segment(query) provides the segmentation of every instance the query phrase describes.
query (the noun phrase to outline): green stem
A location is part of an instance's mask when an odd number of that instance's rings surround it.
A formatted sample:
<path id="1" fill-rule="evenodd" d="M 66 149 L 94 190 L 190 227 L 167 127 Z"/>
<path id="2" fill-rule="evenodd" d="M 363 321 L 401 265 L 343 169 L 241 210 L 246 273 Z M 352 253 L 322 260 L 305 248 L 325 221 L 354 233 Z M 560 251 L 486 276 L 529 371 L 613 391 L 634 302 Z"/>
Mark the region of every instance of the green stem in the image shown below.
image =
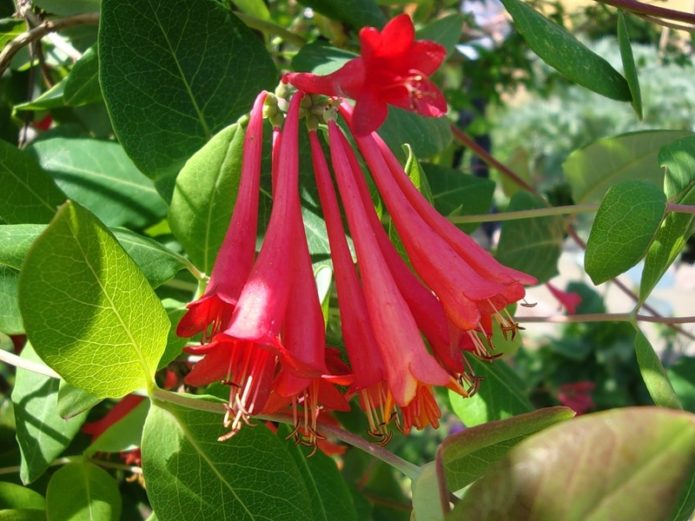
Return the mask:
<path id="1" fill-rule="evenodd" d="M 637 14 L 646 15 L 653 17 L 663 18 L 687 23 L 695 26 L 695 14 L 666 8 L 651 4 L 644 3 L 633 0 L 596 0 L 597 2 L 609 5 L 630 11 Z"/>
<path id="2" fill-rule="evenodd" d="M 319 423 L 318 428 L 319 434 L 328 435 L 362 450 L 367 453 L 397 469 L 409 478 L 416 479 L 420 472 L 419 467 L 401 458 L 379 445 L 367 441 L 357 435 L 340 428 Z M 225 404 L 188 397 L 177 393 L 156 388 L 152 393 L 152 399 L 172 403 L 187 408 L 222 414 L 226 412 Z M 255 417 L 260 420 L 277 422 L 293 425 L 293 419 L 291 415 L 277 414 L 270 415 L 259 415 Z"/>
<path id="3" fill-rule="evenodd" d="M 684 324 L 695 323 L 695 316 L 671 317 L 667 317 L 627 313 L 594 313 L 590 314 L 564 315 L 537 317 L 514 317 L 518 323 L 574 323 L 597 322 L 629 322 L 638 321 L 655 323 L 674 324 Z"/>
<path id="4" fill-rule="evenodd" d="M 185 281 L 175 279 L 171 279 L 163 283 L 164 286 L 170 287 L 175 289 L 179 289 L 193 293 L 198 289 L 198 285 Z M 202 279 L 198 279 L 199 281 Z"/>
<path id="5" fill-rule="evenodd" d="M 281 37 L 286 41 L 300 47 L 304 45 L 306 41 L 303 37 L 269 21 L 260 19 L 240 12 L 233 13 L 249 27 L 260 31 L 266 34 L 274 34 Z"/>

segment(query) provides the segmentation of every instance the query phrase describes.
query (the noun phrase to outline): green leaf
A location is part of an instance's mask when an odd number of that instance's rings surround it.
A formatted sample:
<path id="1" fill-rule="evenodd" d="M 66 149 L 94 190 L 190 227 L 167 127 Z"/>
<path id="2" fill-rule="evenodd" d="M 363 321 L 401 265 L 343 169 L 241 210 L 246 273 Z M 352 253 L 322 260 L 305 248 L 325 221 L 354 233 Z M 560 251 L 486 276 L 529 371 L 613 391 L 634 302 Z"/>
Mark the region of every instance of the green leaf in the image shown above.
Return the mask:
<path id="1" fill-rule="evenodd" d="M 155 179 L 168 195 L 173 187 L 173 179 L 188 158 L 220 130 L 248 111 L 255 96 L 262 89 L 272 90 L 277 79 L 277 72 L 262 40 L 220 3 L 212 0 L 153 0 L 145 3 L 135 0 L 103 0 L 99 35 L 100 78 L 102 90 L 115 132 L 127 153 L 144 174 Z"/>
<path id="2" fill-rule="evenodd" d="M 299 51 L 292 59 L 292 67 L 295 71 L 304 72 L 311 72 L 318 75 L 327 75 L 337 70 L 350 60 L 358 56 L 355 53 L 331 46 L 321 40 L 319 40 L 303 46 Z"/>
<path id="3" fill-rule="evenodd" d="M 570 186 L 574 202 L 578 204 L 599 202 L 610 187 L 620 181 L 629 179 L 648 181 L 661 188 L 663 181 L 663 173 L 659 166 L 657 158 L 659 151 L 663 145 L 673 142 L 685 136 L 693 136 L 691 131 L 652 130 L 630 133 L 599 140 L 585 147 L 572 152 L 563 165 L 565 176 Z"/>
<path id="4" fill-rule="evenodd" d="M 34 159 L 24 152 L 0 139 L 0 175 L 4 181 L 0 193 L 0 218 L 9 224 L 22 223 L 46 223 L 52 218 L 58 205 L 65 201 L 66 197 Z"/>
<path id="5" fill-rule="evenodd" d="M 98 56 L 96 46 L 90 47 L 74 65 L 66 79 L 63 96 L 64 101 L 66 105 L 75 107 L 97 102 L 102 100 L 101 89 L 99 84 L 98 71 Z"/>
<path id="6" fill-rule="evenodd" d="M 472 357 L 468 359 L 476 375 L 482 378 L 478 392 L 471 397 L 465 398 L 451 391 L 448 393 L 453 411 L 467 427 L 473 427 L 490 421 L 502 419 L 532 411 L 534 408 L 528 399 L 526 390 L 523 382 L 510 366 L 503 361 L 483 362 Z"/>
<path id="7" fill-rule="evenodd" d="M 628 101 L 632 99 L 629 87 L 625 79 L 605 60 L 586 47 L 564 28 L 546 18 L 521 0 L 501 0 L 514 20 L 514 26 L 524 38 L 532 50 L 542 59 L 570 80 L 604 96 L 621 101 Z"/>
<path id="8" fill-rule="evenodd" d="M 101 434 L 97 438 L 84 452 L 85 456 L 88 457 L 98 452 L 116 453 L 131 450 L 140 446 L 144 424 L 146 419 L 149 408 L 149 400 L 144 400 L 123 417 L 110 426 Z"/>
<path id="9" fill-rule="evenodd" d="M 672 212 L 665 218 L 652 243 L 646 257 L 640 288 L 640 300 L 644 301 L 671 264 L 675 261 L 693 232 L 695 221 L 693 214 Z M 663 147 L 659 154 L 659 162 L 665 170 L 664 189 L 670 203 L 689 205 L 695 205 L 695 136 L 691 136 L 679 140 Z"/>
<path id="10" fill-rule="evenodd" d="M 112 234 L 91 213 L 70 201 L 63 206 L 47 229 L 35 242 L 25 260 L 20 281 L 20 307 L 28 335 L 40 356 L 69 383 L 100 397 L 120 397 L 136 389 L 152 387 L 155 370 L 164 348 L 169 327 L 169 320 L 157 297 L 136 265 L 116 241 Z"/>
<path id="11" fill-rule="evenodd" d="M 0 521 L 46 521 L 46 512 L 41 509 L 4 509 L 0 511 Z"/>
<path id="12" fill-rule="evenodd" d="M 308 492 L 311 506 L 312 517 L 313 521 L 358 521 L 352 496 L 344 479 L 339 471 L 335 460 L 323 454 L 320 450 L 309 457 L 309 449 L 303 449 L 300 445 L 289 442 L 287 447 L 303 479 Z M 289 437 L 290 427 L 282 427 L 279 431 L 284 437 Z"/>
<path id="13" fill-rule="evenodd" d="M 45 500 L 43 496 L 37 492 L 28 488 L 16 484 L 2 481 L 0 484 L 0 509 L 16 509 L 20 508 L 27 509 L 45 509 Z"/>
<path id="14" fill-rule="evenodd" d="M 457 216 L 487 213 L 491 206 L 493 194 L 496 186 L 494 182 L 488 179 L 467 175 L 460 171 L 438 165 L 426 163 L 422 165 L 426 173 L 429 183 L 435 208 L 444 215 L 451 217 Z M 457 225 L 464 231 L 471 232 L 477 228 L 479 224 L 469 223 Z"/>
<path id="15" fill-rule="evenodd" d="M 618 20 L 617 31 L 622 62 L 625 76 L 630 92 L 632 99 L 632 105 L 639 118 L 643 119 L 641 93 L 638 76 L 624 14 L 622 10 L 618 10 Z"/>
<path id="16" fill-rule="evenodd" d="M 375 0 L 352 0 L 348 3 L 341 0 L 301 0 L 301 3 L 314 9 L 318 12 L 331 18 L 339 20 L 347 23 L 358 29 L 364 26 L 370 26 L 380 28 L 386 23 L 386 19 Z"/>
<path id="17" fill-rule="evenodd" d="M 621 409 L 583 416 L 550 428 L 520 443 L 469 488 L 448 519 L 472 521 L 489 520 L 499 521 L 524 519 L 530 521 L 553 520 L 574 521 L 597 520 L 618 520 L 662 521 L 669 518 L 684 487 L 690 479 L 695 465 L 695 423 L 692 415 L 664 409 L 642 407 Z"/>
<path id="18" fill-rule="evenodd" d="M 188 342 L 189 338 L 179 337 L 176 333 L 176 328 L 180 320 L 185 314 L 187 310 L 186 305 L 173 299 L 165 299 L 161 301 L 165 308 L 171 324 L 167 340 L 167 345 L 158 365 L 158 369 L 162 369 L 182 354 L 183 348 Z"/>
<path id="19" fill-rule="evenodd" d="M 20 18 L 4 18 L 0 20 L 0 49 L 4 48 L 5 45 L 21 34 L 26 30 L 26 22 Z"/>
<path id="20" fill-rule="evenodd" d="M 451 55 L 459 42 L 465 19 L 463 15 L 456 13 L 432 21 L 416 32 L 416 38 L 434 41 L 445 47 L 447 51 L 447 55 Z"/>
<path id="21" fill-rule="evenodd" d="M 160 220 L 166 215 L 167 206 L 157 192 L 152 181 L 142 174 L 128 157 L 118 143 L 93 139 L 56 137 L 37 141 L 28 148 L 29 152 L 35 155 L 43 169 L 50 175 L 69 198 L 79 203 L 91 211 L 103 222 L 109 226 L 129 226 L 135 228 L 143 228 Z"/>
<path id="22" fill-rule="evenodd" d="M 407 143 L 411 146 L 414 153 L 419 159 L 428 158 L 444 150 L 450 143 L 452 139 L 449 120 L 445 117 L 439 118 L 429 118 L 420 116 L 414 113 L 390 106 L 387 119 L 379 129 L 379 133 L 396 155 L 405 160 L 405 155 L 402 149 L 402 145 Z"/>
<path id="23" fill-rule="evenodd" d="M 563 221 L 561 217 L 551 216 L 509 221 L 503 223 L 496 253 L 496 259 L 503 264 L 532 275 L 538 279 L 539 283 L 545 282 L 557 274 L 557 263 L 562 250 L 563 232 Z M 513 211 L 547 207 L 546 203 L 541 199 L 525 191 L 520 191 L 513 196 L 506 211 Z"/>
<path id="24" fill-rule="evenodd" d="M 210 273 L 218 251 L 226 234 L 234 206 L 240 178 L 243 155 L 244 129 L 237 123 L 227 127 L 216 135 L 187 161 L 177 178 L 169 213 L 169 221 L 172 231 L 182 245 L 195 265 L 204 272 Z"/>
<path id="25" fill-rule="evenodd" d="M 21 452 L 20 478 L 24 484 L 36 480 L 63 451 L 70 443 L 84 421 L 86 414 L 79 415 L 69 420 L 65 420 L 57 413 L 56 402 L 59 385 L 59 380 L 23 369 L 18 367 L 15 386 L 12 392 L 12 397 L 16 426 L 16 436 Z M 41 362 L 31 345 L 25 345 L 21 356 L 25 360 Z"/>
<path id="26" fill-rule="evenodd" d="M 243 429 L 231 439 L 224 442 L 217 441 L 217 437 L 225 433 L 221 415 L 166 404 L 166 408 L 156 403 L 151 408 L 145 425 L 142 448 L 144 477 L 148 485 L 148 496 L 158 518 L 170 521 L 197 519 L 215 519 L 221 521 L 264 519 L 296 521 L 312 520 L 309 498 L 300 474 L 284 444 L 262 425 Z"/>
<path id="27" fill-rule="evenodd" d="M 666 207 L 666 197 L 662 190 L 650 183 L 643 181 L 623 181 L 612 186 L 605 195 L 596 215 L 587 244 L 585 259 L 585 268 L 594 283 L 598 285 L 622 273 L 637 263 L 645 254 L 663 218 Z"/>
<path id="28" fill-rule="evenodd" d="M 65 106 L 64 95 L 64 90 L 66 81 L 62 80 L 36 98 L 28 102 L 22 103 L 14 106 L 14 109 L 18 111 L 42 111 Z"/>
<path id="29" fill-rule="evenodd" d="M 81 521 L 86 520 L 119 521 L 121 512 L 121 498 L 117 482 L 105 471 L 91 463 L 85 461 L 72 463 L 64 466 L 54 474 L 49 482 L 46 494 L 48 521 Z"/>
<path id="30" fill-rule="evenodd" d="M 574 417 L 575 413 L 570 409 L 563 407 L 552 407 L 534 411 L 503 420 L 489 422 L 463 431 L 448 437 L 442 442 L 437 455 L 444 469 L 448 489 L 455 491 L 461 489 L 480 478 L 492 464 L 499 460 L 515 445 L 529 436 L 550 426 Z"/>
<path id="31" fill-rule="evenodd" d="M 635 346 L 635 352 L 642 376 L 644 382 L 654 403 L 659 406 L 676 409 L 681 409 L 683 408 L 668 378 L 668 376 L 658 356 L 646 336 L 636 327 Z"/>
<path id="32" fill-rule="evenodd" d="M 682 356 L 674 364 L 669 367 L 667 374 L 674 390 L 684 408 L 691 412 L 695 412 L 695 357 L 689 356 Z"/>
<path id="33" fill-rule="evenodd" d="M 235 6 L 242 12 L 260 19 L 263 20 L 270 20 L 271 16 L 269 11 L 263 0 L 232 0 Z"/>
<path id="34" fill-rule="evenodd" d="M 135 262 L 153 287 L 157 287 L 174 276 L 187 265 L 186 259 L 168 249 L 163 245 L 156 241 L 124 228 L 117 228 L 112 231 L 120 244 Z M 29 249 L 38 236 L 46 229 L 46 225 L 0 225 L 0 264 L 19 270 Z"/>
<path id="35" fill-rule="evenodd" d="M 694 472 L 690 479 L 684 488 L 680 498 L 677 503 L 677 506 L 672 516 L 668 518 L 671 521 L 689 521 L 692 519 L 692 515 L 695 510 L 695 474 Z"/>
<path id="36" fill-rule="evenodd" d="M 73 386 L 61 379 L 57 397 L 57 402 L 58 414 L 65 419 L 69 419 L 82 413 L 88 411 L 95 405 L 101 401 L 101 398 L 95 396 L 79 388 Z"/>
<path id="37" fill-rule="evenodd" d="M 6 334 L 20 334 L 24 332 L 24 328 L 18 302 L 18 287 L 20 272 L 7 266 L 0 265 L 0 331 Z"/>
<path id="38" fill-rule="evenodd" d="M 444 521 L 444 514 L 440 497 L 439 483 L 437 475 L 435 462 L 431 462 L 421 466 L 419 475 L 412 483 L 412 498 L 414 519 L 418 521 Z"/>

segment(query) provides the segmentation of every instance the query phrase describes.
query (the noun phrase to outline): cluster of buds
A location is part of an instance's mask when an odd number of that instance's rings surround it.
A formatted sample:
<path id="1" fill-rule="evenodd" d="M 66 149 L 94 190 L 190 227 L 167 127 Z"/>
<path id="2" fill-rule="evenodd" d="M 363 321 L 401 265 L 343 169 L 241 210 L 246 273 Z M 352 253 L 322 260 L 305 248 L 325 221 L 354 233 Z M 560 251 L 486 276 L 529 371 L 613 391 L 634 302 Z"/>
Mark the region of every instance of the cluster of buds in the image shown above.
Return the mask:
<path id="1" fill-rule="evenodd" d="M 405 14 L 392 20 L 381 32 L 369 27 L 361 31 L 362 54 L 328 77 L 304 73 L 287 73 L 282 82 L 297 89 L 290 101 L 262 92 L 256 99 L 245 135 L 243 164 L 236 206 L 204 296 L 192 303 L 176 330 L 181 337 L 202 334 L 202 343 L 186 350 L 201 357 L 186 378 L 187 385 L 200 386 L 219 381 L 231 387 L 224 425 L 230 430 L 222 439 L 234 434 L 255 415 L 291 411 L 295 424 L 294 436 L 300 442 L 315 446 L 320 438 L 318 424 L 326 412 L 349 409 L 348 400 L 356 396 L 368 420 L 370 433 L 382 442 L 389 441 L 391 423 L 406 433 L 413 427 L 437 426 L 441 414 L 433 393 L 433 386 L 444 386 L 466 397 L 478 386 L 464 354 L 488 359 L 493 356 L 491 340 L 493 321 L 512 336 L 518 327 L 503 308 L 525 297 L 524 285 L 536 283 L 534 278 L 499 264 L 489 253 L 435 210 L 410 181 L 399 162 L 376 132 L 391 104 L 428 116 L 441 116 L 447 109 L 442 95 L 428 78 L 445 58 L 444 48 L 430 41 L 415 41 L 412 23 Z M 330 245 L 345 353 L 326 346 L 325 328 L 301 214 L 298 183 L 300 114 L 306 118 L 314 173 Z M 255 254 L 264 113 L 273 126 L 272 169 L 273 205 L 263 244 Z M 392 244 L 373 206 L 367 176 L 371 177 L 395 225 L 407 255 L 405 260 Z M 356 263 L 349 248 L 341 213 L 341 204 L 354 245 Z M 321 141 L 325 136 L 331 158 L 327 162 Z M 355 99 L 353 108 L 343 97 Z M 318 132 L 324 120 L 327 132 Z"/>

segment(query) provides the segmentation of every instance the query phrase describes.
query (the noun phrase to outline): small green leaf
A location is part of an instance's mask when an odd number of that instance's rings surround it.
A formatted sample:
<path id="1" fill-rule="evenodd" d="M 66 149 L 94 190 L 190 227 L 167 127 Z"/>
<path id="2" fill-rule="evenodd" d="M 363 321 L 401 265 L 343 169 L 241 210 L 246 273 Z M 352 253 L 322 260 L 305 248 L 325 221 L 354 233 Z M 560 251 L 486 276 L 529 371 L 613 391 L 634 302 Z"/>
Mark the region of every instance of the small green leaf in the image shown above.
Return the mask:
<path id="1" fill-rule="evenodd" d="M 33 100 L 21 104 L 15 105 L 14 109 L 18 111 L 42 111 L 65 106 L 64 95 L 64 90 L 66 81 L 62 80 Z"/>
<path id="2" fill-rule="evenodd" d="M 98 452 L 103 452 L 116 453 L 131 450 L 140 446 L 144 424 L 149 408 L 149 401 L 144 399 L 141 403 L 116 422 L 108 427 L 83 453 L 88 457 Z"/>
<path id="3" fill-rule="evenodd" d="M 211 140 L 187 161 L 177 178 L 169 213 L 169 223 L 174 234 L 181 243 L 195 265 L 206 273 L 210 272 L 229 225 L 236 198 L 240 177 L 243 154 L 244 131 L 239 124 L 235 123 L 216 134 Z"/>
<path id="4" fill-rule="evenodd" d="M 645 254 L 664 216 L 666 205 L 666 197 L 662 190 L 650 183 L 643 181 L 623 181 L 612 186 L 605 195 L 596 215 L 587 244 L 585 259 L 585 268 L 595 285 L 600 284 L 622 273 L 637 263 Z"/>
<path id="5" fill-rule="evenodd" d="M 136 265 L 120 246 L 110 232 L 86 210 L 70 202 L 63 206 L 47 229 L 35 242 L 25 260 L 20 281 L 20 307 L 28 335 L 39 355 L 69 383 L 100 397 L 120 397 L 136 389 L 152 387 L 155 369 L 165 346 L 169 320 L 157 297 Z"/>
<path id="6" fill-rule="evenodd" d="M 414 519 L 418 521 L 444 521 L 444 514 L 440 497 L 439 483 L 437 475 L 435 462 L 431 462 L 421 466 L 419 476 L 412 482 L 412 498 Z"/>
<path id="7" fill-rule="evenodd" d="M 550 426 L 574 417 L 575 413 L 570 409 L 563 407 L 541 409 L 502 420 L 494 421 L 479 425 L 450 436 L 443 441 L 436 457 L 441 461 L 444 470 L 448 489 L 455 491 L 461 489 L 480 478 L 492 464 L 499 460 L 515 445 L 527 437 Z"/>
<path id="8" fill-rule="evenodd" d="M 447 55 L 451 55 L 459 42 L 465 19 L 463 15 L 456 13 L 432 21 L 418 31 L 416 35 L 417 39 L 424 39 L 434 41 L 445 47 L 447 51 Z"/>
<path id="9" fill-rule="evenodd" d="M 618 520 L 662 521 L 670 518 L 681 493 L 690 481 L 695 463 L 695 418 L 690 414 L 665 409 L 641 407 L 614 410 L 588 415 L 554 426 L 519 443 L 480 479 L 471 485 L 448 519 L 452 521 L 507 521 L 523 519 L 530 521 L 561 520 L 565 521 Z"/>
<path id="10" fill-rule="evenodd" d="M 662 146 L 673 142 L 685 136 L 693 136 L 691 131 L 651 130 L 624 134 L 619 136 L 602 139 L 571 153 L 563 165 L 565 176 L 570 186 L 574 202 L 579 204 L 599 202 L 610 187 L 621 180 L 641 180 L 648 181 L 661 188 L 663 182 L 663 173 L 659 166 L 657 156 Z"/>
<path id="11" fill-rule="evenodd" d="M 625 76 L 632 98 L 632 105 L 639 118 L 642 119 L 642 106 L 641 93 L 638 76 L 624 14 L 622 10 L 618 10 L 618 22 L 617 31 L 620 48 L 620 52 Z"/>
<path id="12" fill-rule="evenodd" d="M 9 224 L 22 223 L 46 223 L 51 220 L 56 211 L 57 206 L 66 200 L 65 194 L 57 187 L 52 179 L 44 172 L 36 161 L 24 152 L 0 139 L 0 175 L 4 181 L 0 193 L 0 218 Z"/>
<path id="13" fill-rule="evenodd" d="M 628 101 L 632 100 L 627 81 L 605 60 L 586 47 L 564 28 L 548 19 L 521 0 L 501 0 L 513 18 L 515 27 L 524 38 L 532 50 L 542 59 L 570 80 L 604 96 L 621 101 Z"/>
<path id="14" fill-rule="evenodd" d="M 39 509 L 41 510 L 45 508 L 45 500 L 43 496 L 37 492 L 28 488 L 12 483 L 2 481 L 0 484 L 0 509 Z"/>
<path id="15" fill-rule="evenodd" d="M 79 388 L 73 386 L 61 379 L 57 397 L 57 402 L 58 414 L 65 419 L 69 419 L 89 410 L 101 401 L 101 398 L 95 396 Z"/>
<path id="16" fill-rule="evenodd" d="M 142 174 L 128 157 L 118 143 L 93 139 L 56 137 L 35 142 L 28 149 L 38 160 L 41 166 L 54 180 L 57 185 L 70 198 L 94 213 L 103 222 L 109 226 L 127 226 L 135 228 L 143 228 L 160 220 L 166 215 L 167 206 L 157 192 L 152 181 Z"/>
<path id="17" fill-rule="evenodd" d="M 314 9 L 318 12 L 331 18 L 343 21 L 358 29 L 364 26 L 370 26 L 380 28 L 386 23 L 386 19 L 375 0 L 353 0 L 349 2 L 345 2 L 341 0 L 301 0 L 301 3 Z"/>
<path id="18" fill-rule="evenodd" d="M 173 299 L 163 299 L 162 303 L 168 315 L 171 325 L 167 340 L 167 345 L 158 365 L 158 369 L 162 369 L 182 354 L 184 346 L 188 343 L 189 339 L 184 337 L 179 337 L 176 333 L 176 328 L 179 322 L 187 310 L 186 305 Z"/>
<path id="19" fill-rule="evenodd" d="M 18 368 L 15 386 L 12 395 L 16 425 L 16 435 L 22 456 L 21 460 L 20 477 L 24 484 L 36 480 L 63 451 L 70 443 L 84 421 L 86 414 L 79 415 L 69 420 L 65 420 L 57 413 L 56 402 L 59 385 L 59 380 L 23 369 Z M 26 345 L 21 355 L 23 359 L 36 362 L 42 362 L 30 344 Z"/>
<path id="20" fill-rule="evenodd" d="M 115 132 L 127 153 L 144 174 L 154 179 L 168 198 L 171 194 L 174 178 L 187 159 L 219 131 L 249 110 L 254 97 L 263 89 L 272 90 L 277 80 L 276 69 L 261 39 L 219 2 L 211 0 L 154 0 L 144 3 L 137 0 L 103 0 L 99 34 L 100 80 L 103 94 Z"/>
<path id="21" fill-rule="evenodd" d="M 63 96 L 65 104 L 69 106 L 80 106 L 97 102 L 102 100 L 101 90 L 98 78 L 98 57 L 96 47 L 94 46 L 89 48 L 75 64 L 66 79 Z"/>
<path id="22" fill-rule="evenodd" d="M 67 464 L 54 474 L 49 482 L 46 495 L 47 507 L 47 521 L 81 521 L 86 520 L 119 521 L 121 512 L 121 497 L 116 480 L 104 470 L 88 462 L 84 461 Z"/>
<path id="23" fill-rule="evenodd" d="M 685 409 L 691 412 L 695 412 L 695 357 L 689 356 L 682 356 L 674 364 L 669 367 L 667 374 L 670 381 L 681 403 Z"/>
<path id="24" fill-rule="evenodd" d="M 532 275 L 538 279 L 539 283 L 545 282 L 557 274 L 557 263 L 562 250 L 563 232 L 563 221 L 561 217 L 551 216 L 509 221 L 503 223 L 496 253 L 496 259 L 505 265 Z M 513 196 L 506 211 L 513 211 L 547 207 L 547 204 L 536 196 L 524 191 L 520 191 Z"/>
<path id="25" fill-rule="evenodd" d="M 638 328 L 636 328 L 635 345 L 635 350 L 636 356 L 644 382 L 654 403 L 659 406 L 676 409 L 682 409 L 682 406 L 668 378 L 666 371 L 648 339 Z"/>
<path id="26" fill-rule="evenodd" d="M 319 451 L 308 457 L 309 450 L 302 449 L 300 445 L 290 442 L 287 447 L 303 479 L 309 495 L 313 521 L 358 521 L 353 500 L 344 478 L 339 471 L 335 461 Z M 283 427 L 278 431 L 287 438 L 290 433 L 289 427 Z"/>
<path id="27" fill-rule="evenodd" d="M 0 264 L 10 267 L 16 270 L 20 270 L 24 259 L 31 245 L 38 236 L 45 230 L 45 225 L 35 224 L 18 224 L 14 225 L 0 225 Z"/>
<path id="28" fill-rule="evenodd" d="M 490 421 L 502 419 L 532 411 L 534 408 L 527 397 L 527 392 L 522 381 L 512 368 L 503 361 L 483 362 L 473 358 L 468 358 L 476 375 L 482 378 L 478 392 L 472 396 L 464 398 L 450 390 L 449 395 L 450 401 L 454 412 L 467 427 L 473 427 Z"/>
<path id="29" fill-rule="evenodd" d="M 21 34 L 26 31 L 26 22 L 20 18 L 4 18 L 0 20 L 0 49 L 4 48 L 5 45 Z"/>
<path id="30" fill-rule="evenodd" d="M 18 302 L 18 288 L 20 273 L 16 270 L 7 266 L 0 265 L 0 331 L 6 334 L 20 334 L 24 332 L 24 328 Z"/>
<path id="31" fill-rule="evenodd" d="M 695 218 L 692 214 L 671 212 L 663 221 L 646 256 L 640 287 L 640 298 L 643 302 L 651 292 L 668 268 L 677 258 L 694 230 Z M 659 163 L 665 168 L 664 189 L 670 203 L 689 205 L 695 205 L 695 137 L 691 136 L 679 140 L 663 147 L 659 154 Z"/>
<path id="32" fill-rule="evenodd" d="M 312 520 L 309 498 L 302 478 L 293 460 L 283 443 L 262 425 L 243 429 L 230 440 L 221 443 L 216 439 L 225 432 L 220 415 L 166 404 L 166 408 L 156 403 L 151 408 L 145 426 L 142 447 L 143 469 L 148 488 L 148 496 L 157 516 L 168 521 L 186 521 L 194 518 L 233 521 L 264 519 L 295 521 Z"/>

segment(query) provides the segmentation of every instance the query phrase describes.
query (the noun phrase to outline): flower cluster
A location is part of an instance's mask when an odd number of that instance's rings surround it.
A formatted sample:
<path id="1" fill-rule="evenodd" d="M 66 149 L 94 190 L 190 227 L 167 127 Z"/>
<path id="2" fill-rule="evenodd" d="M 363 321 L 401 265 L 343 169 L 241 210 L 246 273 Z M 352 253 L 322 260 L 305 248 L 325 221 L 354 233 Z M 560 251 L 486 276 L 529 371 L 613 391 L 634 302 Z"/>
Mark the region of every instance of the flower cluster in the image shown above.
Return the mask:
<path id="1" fill-rule="evenodd" d="M 272 158 L 273 207 L 262 247 L 255 253 L 263 134 L 263 106 L 270 104 L 274 124 L 278 122 L 276 97 L 261 92 L 254 105 L 246 131 L 242 169 L 237 202 L 205 294 L 191 305 L 178 326 L 179 336 L 202 334 L 202 344 L 186 350 L 201 357 L 185 380 L 196 387 L 220 380 L 231 387 L 225 424 L 233 435 L 256 414 L 291 410 L 295 420 L 297 440 L 315 446 L 319 438 L 317 423 L 322 412 L 348 409 L 348 399 L 356 396 L 368 419 L 371 435 L 387 442 L 391 422 L 404 431 L 437 424 L 441 414 L 433 394 L 433 386 L 445 386 L 465 396 L 476 390 L 477 381 L 464 357 L 466 352 L 484 358 L 493 357 L 490 339 L 494 320 L 510 335 L 518 327 L 503 308 L 524 297 L 524 285 L 536 283 L 534 278 L 499 264 L 488 252 L 436 211 L 410 181 L 401 165 L 375 130 L 386 116 L 387 105 L 396 105 L 429 116 L 439 116 L 447 110 L 443 96 L 428 78 L 444 59 L 444 48 L 430 41 L 415 41 L 412 23 L 405 14 L 392 20 L 381 32 L 369 27 L 359 33 L 363 53 L 335 73 L 323 77 L 305 73 L 288 73 L 283 80 L 297 89 L 289 104 L 283 126 L 274 128 Z M 309 125 L 309 140 L 314 174 L 329 239 L 347 366 L 339 351 L 326 347 L 325 328 L 302 221 L 298 184 L 299 155 L 298 130 L 301 109 L 310 116 L 325 110 L 330 161 L 326 159 L 316 125 Z M 401 239 L 407 258 L 395 250 L 375 211 L 363 163 L 380 194 Z M 341 211 L 341 203 L 354 246 L 356 264 L 347 241 Z M 354 108 L 342 100 L 343 96 L 356 100 Z M 346 132 L 336 123 L 339 116 L 345 123 Z"/>

